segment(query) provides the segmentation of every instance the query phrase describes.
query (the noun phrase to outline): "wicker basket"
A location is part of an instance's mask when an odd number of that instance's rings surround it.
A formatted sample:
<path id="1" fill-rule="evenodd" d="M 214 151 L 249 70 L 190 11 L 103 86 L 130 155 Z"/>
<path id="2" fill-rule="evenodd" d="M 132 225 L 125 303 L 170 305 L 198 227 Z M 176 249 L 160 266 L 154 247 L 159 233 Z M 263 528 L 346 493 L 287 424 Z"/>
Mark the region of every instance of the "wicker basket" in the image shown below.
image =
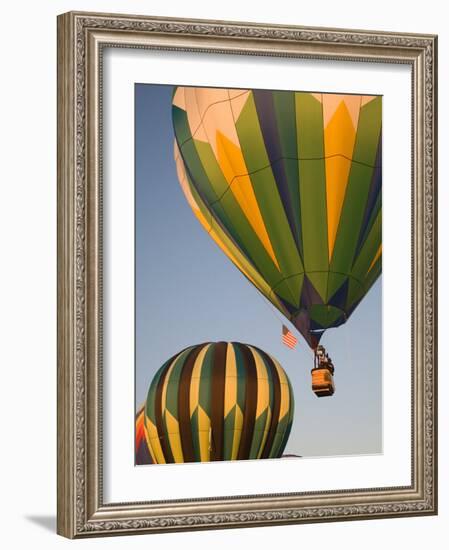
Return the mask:
<path id="1" fill-rule="evenodd" d="M 319 367 L 311 370 L 312 378 L 312 389 L 318 397 L 329 396 L 334 395 L 335 387 L 332 373 L 330 369 L 326 367 Z"/>

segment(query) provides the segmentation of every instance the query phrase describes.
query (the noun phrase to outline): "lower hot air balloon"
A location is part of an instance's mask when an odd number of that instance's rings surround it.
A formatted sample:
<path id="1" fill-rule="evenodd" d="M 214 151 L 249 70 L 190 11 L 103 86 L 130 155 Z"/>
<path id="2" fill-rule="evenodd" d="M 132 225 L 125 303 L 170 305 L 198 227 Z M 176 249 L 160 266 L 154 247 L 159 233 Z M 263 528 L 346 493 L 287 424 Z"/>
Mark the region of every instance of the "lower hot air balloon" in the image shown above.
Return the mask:
<path id="1" fill-rule="evenodd" d="M 365 95 L 212 88 L 178 87 L 174 89 L 172 114 L 175 137 L 175 156 L 179 181 L 190 206 L 205 230 L 242 273 L 298 330 L 315 353 L 315 369 L 313 389 L 317 389 L 319 379 L 329 387 L 318 395 L 332 395 L 333 364 L 326 352 L 318 348 L 323 332 L 344 324 L 382 272 L 381 148 L 382 97 Z"/>
<path id="2" fill-rule="evenodd" d="M 269 458 L 281 457 L 290 433 L 294 410 L 294 399 L 289 379 L 280 364 L 265 352 L 251 345 L 235 342 L 218 342 L 195 345 L 182 350 L 167 361 L 157 372 L 152 380 L 142 415 L 137 415 L 137 425 L 142 422 L 147 448 L 153 462 L 157 464 Z"/>

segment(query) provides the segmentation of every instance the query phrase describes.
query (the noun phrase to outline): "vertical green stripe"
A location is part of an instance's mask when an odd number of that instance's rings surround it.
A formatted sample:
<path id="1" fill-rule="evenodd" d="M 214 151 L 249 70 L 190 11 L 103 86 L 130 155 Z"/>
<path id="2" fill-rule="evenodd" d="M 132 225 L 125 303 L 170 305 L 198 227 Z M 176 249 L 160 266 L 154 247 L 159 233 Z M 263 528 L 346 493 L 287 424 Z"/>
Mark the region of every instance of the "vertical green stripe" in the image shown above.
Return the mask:
<path id="1" fill-rule="evenodd" d="M 197 406 L 191 417 L 192 435 L 192 441 L 194 453 L 194 462 L 201 462 L 201 456 L 199 440 L 198 414 L 198 408 Z"/>
<path id="2" fill-rule="evenodd" d="M 309 93 L 299 92 L 295 92 L 296 123 L 298 143 L 298 157 L 301 159 L 321 159 L 324 171 L 324 161 L 322 160 L 324 156 L 324 136 L 322 103 Z"/>
<path id="3" fill-rule="evenodd" d="M 169 364 L 163 371 L 159 379 L 156 390 L 155 399 L 155 417 L 157 430 L 159 439 L 166 463 L 174 463 L 174 458 L 171 449 L 165 426 L 163 411 L 162 394 L 166 376 L 169 366 Z"/>
<path id="4" fill-rule="evenodd" d="M 234 406 L 225 418 L 224 421 L 224 441 L 223 460 L 231 460 L 232 455 L 233 441 L 235 431 L 236 411 L 236 407 Z"/>
<path id="5" fill-rule="evenodd" d="M 268 409 L 264 409 L 266 410 L 255 420 L 254 428 L 249 456 L 249 459 L 256 459 L 259 453 L 261 444 L 263 439 L 266 420 Z"/>
<path id="6" fill-rule="evenodd" d="M 193 442 L 192 425 L 190 406 L 190 400 L 191 380 L 192 374 L 198 355 L 206 344 L 202 344 L 191 349 L 188 356 L 185 361 L 178 386 L 178 415 L 180 434 L 183 456 L 185 462 L 192 462 L 197 460 L 196 453 Z"/>
<path id="7" fill-rule="evenodd" d="M 178 146 L 182 146 L 188 140 L 192 139 L 186 111 L 172 104 L 172 118 L 174 131 L 176 139 Z"/>
<path id="8" fill-rule="evenodd" d="M 246 370 L 243 355 L 239 346 L 234 343 L 233 342 L 233 346 L 235 354 L 237 371 L 237 403 L 240 408 L 243 413 L 245 408 L 246 384 Z"/>
<path id="9" fill-rule="evenodd" d="M 361 107 L 360 112 L 355 147 L 354 146 L 353 160 L 370 166 L 374 166 L 376 162 L 376 158 L 381 131 L 382 117 L 382 97 L 378 97 Z"/>
<path id="10" fill-rule="evenodd" d="M 264 434 L 265 425 L 268 412 L 268 408 L 265 408 L 255 420 L 254 429 L 251 445 L 249 458 L 254 459 L 258 457 Z M 250 350 L 256 361 L 257 357 L 260 361 L 264 372 L 262 376 L 257 379 L 257 395 L 258 397 L 261 386 L 267 384 L 269 389 L 270 381 L 268 374 L 268 370 L 262 356 L 255 348 L 249 347 Z M 266 383 L 263 377 L 267 379 Z"/>
<path id="11" fill-rule="evenodd" d="M 198 396 L 198 401 L 193 403 L 193 413 L 191 410 L 191 420 L 192 440 L 195 456 L 195 461 L 201 461 L 201 451 L 199 437 L 199 415 L 198 411 L 199 401 L 199 394 Z M 199 379 L 201 380 L 203 374 L 204 360 L 199 364 L 198 375 Z M 208 351 L 210 351 L 212 344 L 206 344 L 208 347 Z M 197 365 L 195 363 L 194 367 Z"/>
<path id="12" fill-rule="evenodd" d="M 277 426 L 276 431 L 271 449 L 268 458 L 280 458 L 280 450 L 282 449 L 282 445 L 285 433 L 287 429 L 288 423 L 288 415 L 285 415 L 283 419 L 280 420 Z"/>
<path id="13" fill-rule="evenodd" d="M 305 271 L 323 300 L 326 296 L 327 274 L 314 272 L 327 272 L 329 267 L 328 254 L 326 195 L 326 183 L 324 153 L 324 138 L 322 104 L 310 94 L 302 93 L 296 93 L 296 119 L 298 139 L 299 174 L 303 251 Z"/>
<path id="14" fill-rule="evenodd" d="M 331 270 L 343 273 L 350 273 L 355 254 L 362 223 L 372 175 L 373 168 L 353 162 L 351 168 L 347 188 L 338 228 L 334 248 L 331 264 Z"/>
<path id="15" fill-rule="evenodd" d="M 225 193 L 228 188 L 228 183 L 223 174 L 217 161 L 210 143 L 194 140 L 197 153 L 201 162 L 207 178 L 208 186 L 210 189 L 205 195 L 209 201 L 209 196 L 213 199 L 209 202 L 212 202 L 218 199 Z"/>
<path id="16" fill-rule="evenodd" d="M 211 403 L 212 387 L 211 389 L 212 381 L 212 374 L 214 363 L 214 344 L 211 344 L 205 354 L 201 370 L 199 392 L 199 403 L 208 416 L 211 417 Z"/>
<path id="17" fill-rule="evenodd" d="M 352 270 L 352 275 L 356 278 L 363 281 L 368 272 L 369 267 L 374 259 L 382 241 L 382 212 L 379 211 L 378 215 L 364 244 L 358 255 Z"/>
<path id="18" fill-rule="evenodd" d="M 272 414 L 267 436 L 261 458 L 269 458 L 271 448 L 273 444 L 279 419 L 281 399 L 281 392 L 279 375 L 273 361 L 270 356 L 261 350 L 259 348 L 258 350 L 263 358 L 267 368 L 270 372 L 273 390 L 273 398 L 271 406 L 271 410 Z"/>
<path id="19" fill-rule="evenodd" d="M 179 354 L 169 375 L 166 380 L 167 391 L 166 392 L 166 401 L 161 405 L 166 407 L 175 418 L 178 419 L 178 403 L 179 381 L 185 361 L 192 349 L 193 348 L 188 348 Z"/>
<path id="20" fill-rule="evenodd" d="M 357 254 L 364 244 L 368 235 L 370 232 L 375 221 L 376 221 L 377 217 L 381 211 L 382 199 L 382 193 L 380 192 L 377 197 L 375 204 L 371 212 L 367 223 L 365 229 L 361 228 L 363 232 L 357 246 Z"/>
<path id="21" fill-rule="evenodd" d="M 155 409 L 155 402 L 156 392 L 160 379 L 162 375 L 165 371 L 167 366 L 172 362 L 173 357 L 163 364 L 163 365 L 156 373 L 150 385 L 146 401 L 145 408 L 145 412 L 146 416 L 150 419 L 153 424 L 156 424 Z"/>

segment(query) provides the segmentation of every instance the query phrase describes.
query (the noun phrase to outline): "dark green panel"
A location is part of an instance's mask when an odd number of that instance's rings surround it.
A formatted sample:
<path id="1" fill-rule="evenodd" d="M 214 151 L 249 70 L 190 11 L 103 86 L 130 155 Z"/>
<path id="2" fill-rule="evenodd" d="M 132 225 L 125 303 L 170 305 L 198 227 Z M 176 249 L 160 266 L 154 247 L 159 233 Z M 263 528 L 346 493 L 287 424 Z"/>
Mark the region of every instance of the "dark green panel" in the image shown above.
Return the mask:
<path id="1" fill-rule="evenodd" d="M 212 375 L 214 363 L 214 344 L 211 344 L 208 348 L 204 356 L 201 369 L 199 392 L 199 404 L 209 417 L 211 417 L 211 395 Z"/>
<path id="2" fill-rule="evenodd" d="M 368 223 L 367 223 L 362 236 L 361 242 L 362 244 L 371 230 L 372 226 L 381 210 L 382 204 L 382 193 L 380 192 L 377 197 L 376 201 L 369 218 Z"/>
<path id="3" fill-rule="evenodd" d="M 254 425 L 254 429 L 250 451 L 249 455 L 249 459 L 256 459 L 260 450 L 263 438 L 267 415 L 267 410 L 265 410 L 256 420 Z"/>
<path id="4" fill-rule="evenodd" d="M 382 98 L 378 97 L 365 105 L 360 110 L 355 146 L 354 147 L 353 160 L 373 166 L 375 165 L 379 139 L 381 131 L 382 115 Z"/>
<path id="5" fill-rule="evenodd" d="M 333 272 L 329 272 L 328 278 L 327 295 L 325 301 L 329 301 L 334 295 L 337 290 L 341 287 L 348 277 L 347 275 Z"/>
<path id="6" fill-rule="evenodd" d="M 350 309 L 352 305 L 358 301 L 365 293 L 364 286 L 360 284 L 360 282 L 353 278 L 349 278 L 349 283 L 347 299 L 347 309 Z"/>
<path id="7" fill-rule="evenodd" d="M 192 348 L 188 348 L 178 355 L 169 377 L 166 381 L 167 385 L 166 400 L 165 406 L 176 419 L 178 419 L 178 393 L 180 376 L 186 359 Z"/>
<path id="8" fill-rule="evenodd" d="M 353 267 L 352 272 L 353 276 L 362 281 L 366 275 L 371 264 L 375 257 L 381 243 L 382 235 L 382 212 L 380 211 L 364 244 L 358 255 Z"/>
<path id="9" fill-rule="evenodd" d="M 358 303 L 368 292 L 371 287 L 377 279 L 381 273 L 382 267 L 382 257 L 380 257 L 375 264 L 363 281 L 363 287 L 361 287 L 350 279 L 349 292 L 348 291 L 347 309 L 352 308 L 354 304 Z"/>
<path id="10" fill-rule="evenodd" d="M 160 379 L 163 374 L 168 366 L 172 363 L 173 357 L 171 359 L 165 362 L 162 366 L 156 373 L 152 380 L 147 396 L 145 407 L 145 412 L 146 416 L 150 419 L 152 423 L 156 425 L 155 408 L 155 400 L 156 392 L 158 385 Z"/>
<path id="11" fill-rule="evenodd" d="M 180 146 L 184 143 L 192 138 L 188 122 L 187 112 L 174 105 L 172 107 L 172 117 L 174 130 L 178 146 Z"/>
<path id="12" fill-rule="evenodd" d="M 224 429 L 223 450 L 224 448 L 223 457 L 224 460 L 230 460 L 232 455 L 232 449 L 235 430 L 236 407 L 234 406 L 225 418 L 224 421 Z"/>
<path id="13" fill-rule="evenodd" d="M 237 372 L 237 402 L 243 414 L 245 414 L 246 388 L 246 376 L 247 376 L 244 357 L 237 345 L 232 345 L 235 353 Z"/>
<path id="14" fill-rule="evenodd" d="M 269 363 L 269 359 L 267 354 L 263 353 L 260 353 L 258 350 L 258 354 L 262 361 L 263 361 L 268 378 L 269 390 L 269 406 L 271 410 L 273 410 L 274 398 L 274 388 L 273 375 L 271 367 Z"/>
<path id="15" fill-rule="evenodd" d="M 313 305 L 310 309 L 310 317 L 324 328 L 327 328 L 333 325 L 342 314 L 344 312 L 338 308 L 328 305 Z"/>
<path id="16" fill-rule="evenodd" d="M 274 106 L 276 114 L 276 119 L 279 137 L 283 156 L 294 159 L 297 157 L 297 135 L 295 115 L 295 94 L 287 91 L 274 91 L 272 93 Z"/>
<path id="17" fill-rule="evenodd" d="M 363 279 L 363 287 L 361 287 L 357 284 L 350 284 L 349 288 L 347 306 L 349 308 L 351 308 L 353 304 L 357 302 L 363 298 L 377 279 L 381 273 L 382 267 L 382 255 L 376 262 L 373 267 L 369 272 Z"/>
<path id="18" fill-rule="evenodd" d="M 278 451 L 279 456 L 282 457 L 283 453 L 284 453 L 291 431 L 293 422 L 289 421 L 287 425 L 286 431 L 284 432 Z"/>
<path id="19" fill-rule="evenodd" d="M 204 169 L 203 165 L 198 153 L 194 140 L 189 140 L 181 147 L 181 155 L 184 160 L 186 171 L 189 175 L 195 184 L 196 189 L 200 192 L 202 196 L 206 198 L 209 203 L 216 201 L 218 197 L 211 186 L 208 176 Z"/>
<path id="20" fill-rule="evenodd" d="M 329 270 L 327 217 L 326 204 L 326 190 L 324 162 L 320 160 L 304 160 L 299 163 L 300 178 L 301 213 L 303 251 L 305 271 L 310 274 L 310 278 L 320 295 L 324 297 L 326 294 L 327 278 L 316 276 L 312 272 L 324 272 Z"/>
<path id="21" fill-rule="evenodd" d="M 194 451 L 195 461 L 200 461 L 201 454 L 200 449 L 199 438 L 198 413 L 198 409 L 196 408 L 191 417 L 191 422 L 192 430 L 191 428 L 192 435 L 192 439 L 193 447 Z"/>
<path id="22" fill-rule="evenodd" d="M 363 296 L 364 292 L 364 281 L 360 281 L 350 276 L 348 278 L 349 283 L 348 286 L 348 290 L 345 309 L 347 312 L 351 306 L 357 298 Z"/>
<path id="23" fill-rule="evenodd" d="M 303 264 L 304 264 L 302 239 L 301 218 L 300 198 L 299 175 L 299 165 L 297 159 L 284 159 L 283 162 L 288 184 L 290 199 L 290 206 L 293 212 L 294 228 L 294 234 L 296 241 L 299 255 Z"/>
<path id="24" fill-rule="evenodd" d="M 299 179 L 301 214 L 301 224 L 304 266 L 307 273 L 317 271 L 327 271 L 329 267 L 328 254 L 327 214 L 326 205 L 326 183 L 324 153 L 324 138 L 322 104 L 309 93 L 296 93 L 296 119 L 299 166 Z M 326 292 L 327 280 L 311 275 L 311 280 L 321 296 L 325 296 Z"/>
<path id="25" fill-rule="evenodd" d="M 268 167 L 270 163 L 259 122 L 253 95 L 250 94 L 237 120 L 235 125 L 244 159 L 249 173 Z"/>
<path id="26" fill-rule="evenodd" d="M 303 283 L 304 278 L 304 274 L 300 272 L 300 274 L 290 277 L 288 281 L 284 280 L 277 284 L 273 289 L 273 291 L 278 298 L 279 298 L 281 302 L 290 304 L 295 308 L 299 308 L 299 298 L 301 294 Z M 291 288 L 298 289 L 297 294 L 293 295 Z"/>
<path id="27" fill-rule="evenodd" d="M 346 193 L 339 224 L 331 263 L 331 270 L 336 272 L 345 273 L 350 273 L 354 257 L 362 223 L 372 175 L 373 169 L 369 167 L 355 163 L 353 163 L 351 167 Z"/>
<path id="28" fill-rule="evenodd" d="M 294 393 L 292 385 L 290 380 L 287 376 L 288 387 L 289 385 L 290 405 L 289 409 L 288 422 L 289 424 L 293 422 L 294 412 L 295 408 L 295 404 Z"/>
<path id="29" fill-rule="evenodd" d="M 382 256 L 380 256 L 378 260 L 376 262 L 373 267 L 366 276 L 364 280 L 365 295 L 368 292 L 371 287 L 376 281 L 379 276 L 380 276 L 382 269 Z"/>
<path id="30" fill-rule="evenodd" d="M 202 181 L 203 185 L 198 188 L 202 195 L 207 201 L 209 205 L 215 203 L 225 193 L 228 188 L 228 183 L 224 176 L 216 159 L 211 146 L 209 143 L 193 140 L 197 153 L 200 162 L 204 171 L 206 178 Z M 186 155 L 185 157 L 190 167 L 190 160 Z"/>
<path id="31" fill-rule="evenodd" d="M 288 413 L 284 418 L 280 420 L 277 427 L 276 432 L 271 449 L 270 448 L 269 458 L 276 458 L 280 457 L 279 452 L 282 447 L 284 436 L 288 426 Z"/>
<path id="32" fill-rule="evenodd" d="M 285 432 L 284 433 L 279 444 L 278 451 L 278 456 L 282 456 L 288 441 L 292 426 L 293 422 L 294 412 L 295 409 L 294 394 L 292 386 L 290 381 L 287 377 L 288 387 L 289 387 L 290 403 L 288 414 L 286 416 L 287 420 Z"/>
<path id="33" fill-rule="evenodd" d="M 316 159 L 324 157 L 324 140 L 323 117 L 322 104 L 309 93 L 296 92 L 295 95 L 296 119 L 296 123 L 298 139 L 298 157 L 301 159 Z"/>

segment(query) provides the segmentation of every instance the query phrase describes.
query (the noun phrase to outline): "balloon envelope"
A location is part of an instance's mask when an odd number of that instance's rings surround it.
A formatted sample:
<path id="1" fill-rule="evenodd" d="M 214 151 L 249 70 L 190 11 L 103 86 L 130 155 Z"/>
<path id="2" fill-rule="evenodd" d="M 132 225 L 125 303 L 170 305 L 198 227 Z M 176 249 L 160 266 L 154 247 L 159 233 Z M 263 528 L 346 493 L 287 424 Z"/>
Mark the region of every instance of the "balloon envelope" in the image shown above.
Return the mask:
<path id="1" fill-rule="evenodd" d="M 290 383 L 285 372 L 277 361 L 261 350 L 253 346 L 234 342 L 203 343 L 187 348 L 171 358 L 158 370 L 151 383 L 146 401 L 144 425 L 147 444 L 153 463 L 173 463 L 244 459 L 273 458 L 281 456 L 288 439 L 293 418 L 294 402 Z"/>
<path id="2" fill-rule="evenodd" d="M 316 347 L 324 330 L 344 324 L 381 273 L 381 97 L 277 91 L 179 87 L 174 90 L 172 112 L 175 135 L 175 156 L 180 184 L 193 211 L 212 238 L 256 288 L 297 327 L 312 348 Z"/>

